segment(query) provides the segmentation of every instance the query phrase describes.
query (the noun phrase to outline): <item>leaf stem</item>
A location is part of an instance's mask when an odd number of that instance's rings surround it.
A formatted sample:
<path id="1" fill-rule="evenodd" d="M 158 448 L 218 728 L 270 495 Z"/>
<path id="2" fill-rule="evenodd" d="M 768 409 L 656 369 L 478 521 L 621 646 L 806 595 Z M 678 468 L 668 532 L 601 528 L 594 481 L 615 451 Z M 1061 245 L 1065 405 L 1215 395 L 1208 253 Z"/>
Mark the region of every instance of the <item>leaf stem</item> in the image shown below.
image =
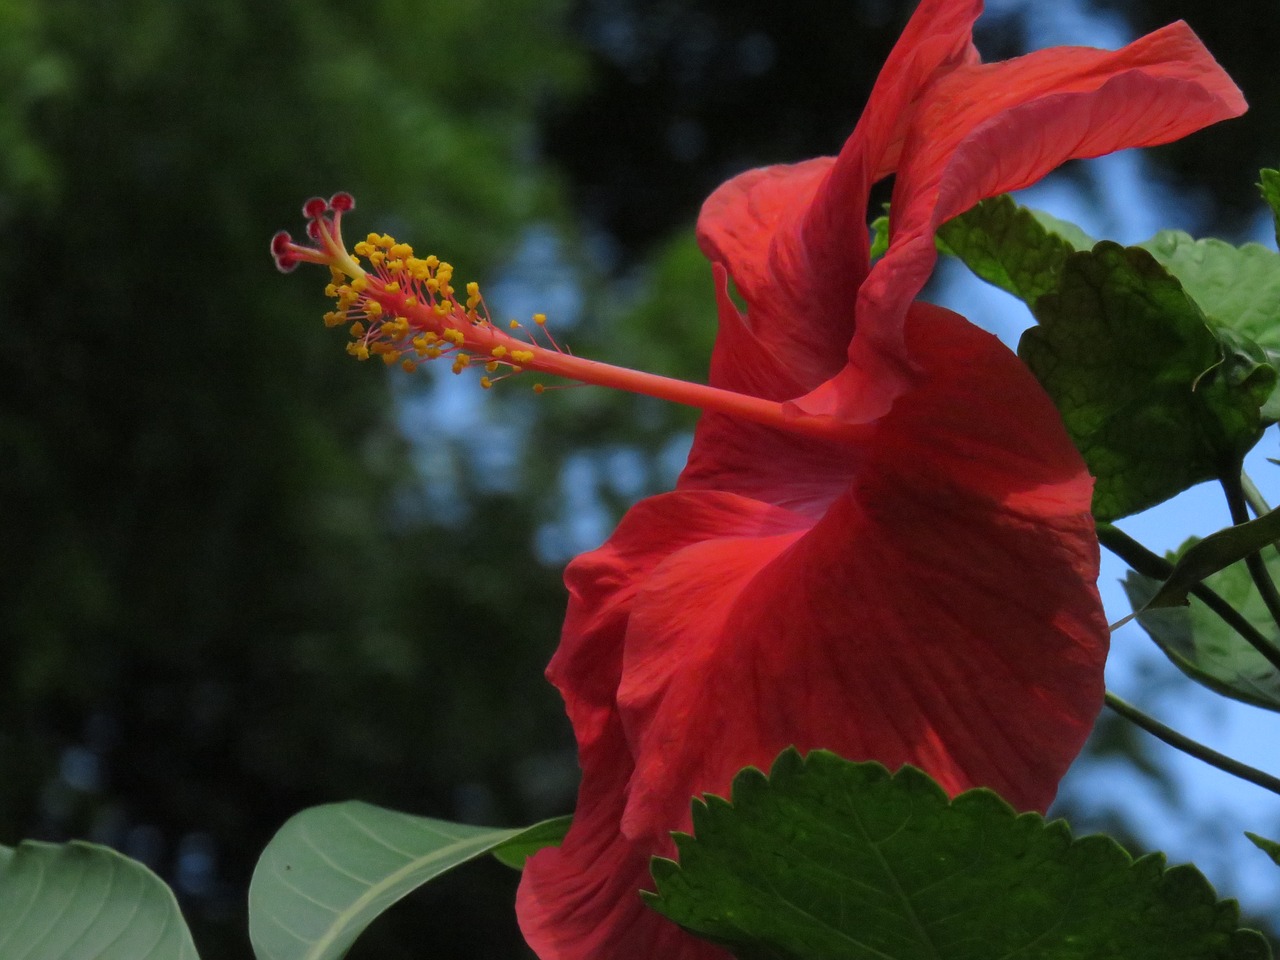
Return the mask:
<path id="1" fill-rule="evenodd" d="M 1259 517 L 1270 512 L 1271 508 L 1263 495 L 1247 473 L 1242 471 L 1240 477 L 1242 493 L 1248 505 L 1255 515 Z"/>
<path id="2" fill-rule="evenodd" d="M 1112 710 L 1165 743 L 1207 764 L 1280 796 L 1280 779 L 1218 752 L 1172 729 L 1108 690 L 1105 694 L 1105 703 Z"/>
<path id="3" fill-rule="evenodd" d="M 1101 543 L 1140 574 L 1158 580 L 1166 580 L 1173 570 L 1173 564 L 1151 551 L 1115 526 L 1101 522 L 1096 528 Z M 1191 586 L 1189 592 L 1203 603 L 1265 658 L 1280 672 L 1280 651 L 1236 609 L 1204 583 Z"/>
<path id="4" fill-rule="evenodd" d="M 1270 576 L 1265 560 L 1260 551 L 1256 551 L 1245 557 L 1246 566 L 1273 620 L 1280 628 L 1280 594 Z M 1228 504 L 1233 523 L 1238 525 L 1249 521 L 1250 517 L 1242 479 L 1242 471 L 1237 470 L 1223 475 L 1221 482 Z"/>

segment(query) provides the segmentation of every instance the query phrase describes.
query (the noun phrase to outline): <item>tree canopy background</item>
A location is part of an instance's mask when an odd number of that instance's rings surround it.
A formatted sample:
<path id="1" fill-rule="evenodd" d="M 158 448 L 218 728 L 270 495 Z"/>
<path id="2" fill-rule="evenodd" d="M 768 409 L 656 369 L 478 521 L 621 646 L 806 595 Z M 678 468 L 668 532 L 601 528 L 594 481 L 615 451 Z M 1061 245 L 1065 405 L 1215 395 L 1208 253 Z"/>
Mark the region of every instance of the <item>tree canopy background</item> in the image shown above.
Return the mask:
<path id="1" fill-rule="evenodd" d="M 911 4 L 887 0 L 793 5 L 784 15 L 760 0 L 540 0 L 250 4 L 245 1 L 0 0 L 0 304 L 0 842 L 89 836 L 146 861 L 174 884 L 205 957 L 249 957 L 243 891 L 259 851 L 285 818 L 309 804 L 354 797 L 421 814 L 501 825 L 522 823 L 571 809 L 576 773 L 569 727 L 541 671 L 555 645 L 564 599 L 558 569 L 637 497 L 671 484 L 694 413 L 586 389 L 531 396 L 519 379 L 492 393 L 354 364 L 321 326 L 323 276 L 277 276 L 266 250 L 275 229 L 299 229 L 303 199 L 345 188 L 358 196 L 355 229 L 387 231 L 453 261 L 505 313 L 560 290 L 563 329 L 577 352 L 678 376 L 702 378 L 715 328 L 708 270 L 691 240 L 698 203 L 723 179 L 750 166 L 834 152 L 848 133 Z M 1212 193 L 1215 224 L 1229 232 L 1255 204 L 1248 185 L 1280 152 L 1280 102 L 1269 75 L 1280 19 L 1264 0 L 1239 0 L 1229 17 L 1201 0 L 1134 0 L 1119 5 L 1141 30 L 1185 16 L 1247 92 L 1250 116 L 1157 153 L 1171 174 Z M 425 890 L 370 930 L 352 957 L 526 957 L 510 910 L 515 874 L 487 863 Z M 995 17 L 978 39 L 988 58 L 1038 45 L 1015 17 Z M 473 413 L 452 416 L 461 391 Z M 1105 743 L 1134 750 L 1114 729 Z"/>

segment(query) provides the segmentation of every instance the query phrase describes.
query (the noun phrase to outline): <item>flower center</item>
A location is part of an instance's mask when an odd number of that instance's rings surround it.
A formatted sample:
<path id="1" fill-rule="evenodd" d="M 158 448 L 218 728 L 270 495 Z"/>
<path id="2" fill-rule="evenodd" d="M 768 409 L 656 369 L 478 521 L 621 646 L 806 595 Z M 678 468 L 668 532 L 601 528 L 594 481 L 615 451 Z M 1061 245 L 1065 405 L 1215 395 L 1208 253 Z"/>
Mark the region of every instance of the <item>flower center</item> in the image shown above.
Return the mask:
<path id="1" fill-rule="evenodd" d="M 312 245 L 298 243 L 284 230 L 273 236 L 272 256 L 281 272 L 290 272 L 301 262 L 323 264 L 331 271 L 325 291 L 336 303 L 324 316 L 326 327 L 346 326 L 351 339 L 346 351 L 361 361 L 377 355 L 388 365 L 398 364 L 411 373 L 421 362 L 447 357 L 456 375 L 473 366 L 485 368 L 479 384 L 486 389 L 509 376 L 530 370 L 582 383 L 611 387 L 739 417 L 799 433 L 834 439 L 847 432 L 831 418 L 802 415 L 775 401 L 606 364 L 574 356 L 561 347 L 546 328 L 546 316 L 537 313 L 528 324 L 512 320 L 506 330 L 493 323 L 476 282 L 465 283 L 465 299 L 460 299 L 453 284 L 453 266 L 434 255 L 419 259 L 409 245 L 372 232 L 348 252 L 341 236 L 341 217 L 355 207 L 351 194 L 338 193 L 327 201 L 314 197 L 302 207 Z M 545 387 L 538 381 L 533 389 L 540 393 Z"/>

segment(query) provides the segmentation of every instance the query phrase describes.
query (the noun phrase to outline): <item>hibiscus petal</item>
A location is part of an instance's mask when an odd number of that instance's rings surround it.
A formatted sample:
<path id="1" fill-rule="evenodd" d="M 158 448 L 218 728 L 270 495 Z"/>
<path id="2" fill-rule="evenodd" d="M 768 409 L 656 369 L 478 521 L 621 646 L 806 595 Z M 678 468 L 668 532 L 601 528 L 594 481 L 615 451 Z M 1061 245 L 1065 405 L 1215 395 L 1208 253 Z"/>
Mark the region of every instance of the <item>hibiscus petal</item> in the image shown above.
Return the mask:
<path id="1" fill-rule="evenodd" d="M 728 960 L 729 953 L 689 934 L 645 906 L 638 891 L 652 888 L 647 849 L 624 838 L 618 828 L 625 799 L 625 786 L 631 771 L 631 760 L 616 714 L 607 734 L 583 762 L 583 781 L 574 821 L 561 847 L 541 850 L 526 863 L 516 898 L 517 918 L 526 941 L 542 960 L 654 960 Z"/>
<path id="2" fill-rule="evenodd" d="M 893 193 L 890 248 L 858 293 L 859 334 L 850 345 L 851 370 L 796 405 L 805 412 L 840 412 L 853 420 L 864 420 L 883 411 L 886 380 L 901 389 L 901 318 L 930 275 L 937 257 L 933 237 L 939 225 L 985 198 L 1030 185 L 1067 160 L 1094 157 L 1126 148 L 1166 143 L 1246 110 L 1242 95 L 1185 23 L 1178 22 L 1116 51 L 1058 47 L 997 64 L 964 66 L 939 77 L 931 86 L 907 139 Z M 867 382 L 879 383 L 876 397 L 865 397 Z M 865 393 L 861 403 L 843 397 L 861 390 Z"/>
<path id="3" fill-rule="evenodd" d="M 981 0 L 925 0 L 917 8 L 881 72 L 858 125 L 836 160 L 826 158 L 748 171 L 722 185 L 704 204 L 698 223 L 699 242 L 710 260 L 726 264 L 746 303 L 753 332 L 809 390 L 838 372 L 854 330 L 853 302 L 869 265 L 869 241 L 865 218 L 871 185 L 894 169 L 913 110 L 913 102 L 934 75 L 978 59 L 971 40 L 972 24 L 982 10 Z"/>
<path id="4" fill-rule="evenodd" d="M 653 847 L 625 839 L 619 829 L 633 765 L 614 700 L 621 673 L 624 636 L 637 588 L 670 552 L 701 541 L 802 529 L 804 520 L 768 505 L 721 493 L 673 493 L 649 499 L 631 509 L 607 544 L 574 560 L 565 571 L 571 601 L 560 646 L 548 669 L 548 676 L 562 692 L 575 732 L 583 774 L 574 822 L 561 847 L 538 852 L 525 866 L 517 898 L 517 915 L 527 941 L 543 960 L 651 960 L 654 956 L 679 960 L 720 960 L 728 954 L 690 936 L 643 905 L 637 891 L 651 885 L 647 864 Z"/>
<path id="5" fill-rule="evenodd" d="M 724 792 L 741 765 L 766 765 L 785 746 L 826 747 L 851 758 L 920 765 L 953 793 L 979 784 L 993 787 L 1019 808 L 1045 809 L 1100 709 L 1108 634 L 1095 586 L 1098 552 L 1089 510 L 1091 482 L 1053 407 L 1023 365 L 995 339 L 949 311 L 918 304 L 908 324 L 908 344 L 921 373 L 864 446 L 859 474 L 826 516 L 807 533 L 705 541 L 685 547 L 655 568 L 633 600 L 617 702 L 636 767 L 622 826 L 626 837 L 662 849 L 667 830 L 688 828 L 688 797 L 701 791 Z"/>

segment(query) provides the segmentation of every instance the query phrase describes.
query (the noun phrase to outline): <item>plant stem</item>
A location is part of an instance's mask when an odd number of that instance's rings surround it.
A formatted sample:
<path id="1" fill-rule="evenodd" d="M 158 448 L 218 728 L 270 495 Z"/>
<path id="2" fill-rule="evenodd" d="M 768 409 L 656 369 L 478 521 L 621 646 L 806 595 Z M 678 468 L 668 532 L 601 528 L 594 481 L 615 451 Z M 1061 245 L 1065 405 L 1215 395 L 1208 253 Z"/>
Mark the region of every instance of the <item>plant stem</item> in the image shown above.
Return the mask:
<path id="1" fill-rule="evenodd" d="M 1256 551 L 1245 558 L 1246 566 L 1273 620 L 1280 627 L 1280 594 L 1270 576 L 1265 560 L 1260 551 Z M 1222 477 L 1221 482 L 1229 507 L 1233 523 L 1238 524 L 1244 523 L 1250 520 L 1240 470 Z"/>
<path id="2" fill-rule="evenodd" d="M 1205 763 L 1276 794 L 1280 796 L 1280 779 L 1211 749 L 1170 728 L 1109 691 L 1105 695 L 1105 704 L 1118 714 L 1167 744 Z"/>
<path id="3" fill-rule="evenodd" d="M 1096 528 L 1100 542 L 1137 572 L 1153 579 L 1166 580 L 1173 569 L 1173 565 L 1112 525 L 1103 523 Z M 1190 588 L 1190 593 L 1199 599 L 1266 659 L 1280 672 L 1280 651 L 1236 609 L 1205 584 L 1199 583 Z"/>
<path id="4" fill-rule="evenodd" d="M 1241 485 L 1243 496 L 1256 517 L 1272 511 L 1262 493 L 1247 474 L 1241 471 Z"/>

